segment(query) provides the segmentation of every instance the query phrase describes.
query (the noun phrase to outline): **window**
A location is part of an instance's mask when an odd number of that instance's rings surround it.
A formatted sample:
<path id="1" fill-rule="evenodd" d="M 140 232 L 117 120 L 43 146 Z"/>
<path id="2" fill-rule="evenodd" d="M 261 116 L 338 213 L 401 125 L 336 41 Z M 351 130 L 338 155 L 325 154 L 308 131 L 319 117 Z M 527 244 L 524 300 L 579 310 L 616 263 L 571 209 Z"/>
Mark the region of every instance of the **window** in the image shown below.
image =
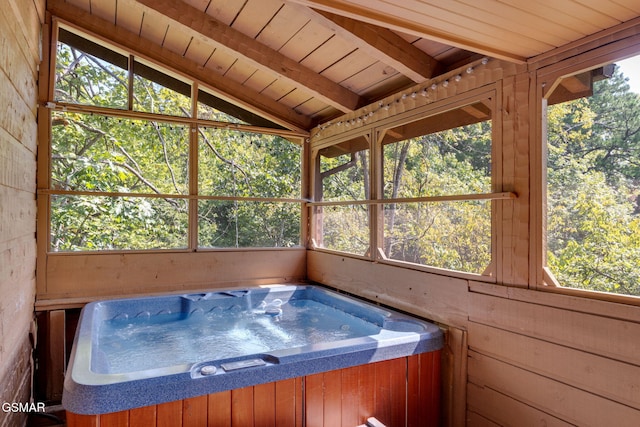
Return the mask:
<path id="1" fill-rule="evenodd" d="M 302 154 L 301 137 L 290 133 L 281 134 L 283 129 L 265 119 L 222 100 L 205 89 L 192 90 L 196 84 L 174 76 L 169 72 L 117 49 L 60 28 L 56 59 L 56 75 L 53 99 L 49 104 L 51 117 L 50 173 L 48 189 L 43 192 L 49 203 L 50 250 L 54 252 L 105 250 L 189 250 L 238 247 L 292 247 L 301 245 L 302 182 L 301 175 Z"/>
<path id="2" fill-rule="evenodd" d="M 491 124 L 492 102 L 490 98 L 386 130 L 382 139 L 383 191 L 383 238 L 380 252 L 387 259 L 452 270 L 482 274 L 491 262 L 491 199 L 469 200 L 470 196 L 491 193 L 492 128 Z"/>
<path id="3" fill-rule="evenodd" d="M 189 191 L 188 172 L 189 138 L 188 127 L 150 121 L 125 119 L 92 114 L 52 111 L 51 184 L 54 194 L 51 199 L 51 251 L 122 249 L 187 248 L 188 200 L 174 198 L 179 195 L 187 195 Z M 147 197 L 108 197 L 108 194 L 143 195 Z"/>
<path id="4" fill-rule="evenodd" d="M 299 204 L 292 204 L 285 200 L 299 197 L 301 185 L 301 148 L 280 136 L 258 134 L 227 129 L 211 128 L 199 128 L 199 172 L 198 183 L 200 196 L 234 197 L 234 200 L 204 199 L 199 201 L 199 247 L 287 247 L 300 245 L 301 208 Z M 253 198 L 270 198 L 270 201 L 251 200 Z"/>
<path id="5" fill-rule="evenodd" d="M 563 287 L 628 295 L 640 296 L 640 82 L 638 75 L 640 55 L 623 61 L 596 67 L 561 79 L 547 96 L 547 122 L 546 263 L 549 282 Z"/>
<path id="6" fill-rule="evenodd" d="M 329 249 L 364 256 L 370 252 L 370 210 L 368 205 L 361 202 L 368 200 L 370 192 L 369 179 L 369 142 L 364 136 L 319 150 L 317 157 L 317 184 L 316 199 L 330 204 L 315 207 L 315 214 L 318 219 L 314 242 L 317 247 Z"/>
<path id="7" fill-rule="evenodd" d="M 505 193 L 493 193 L 492 163 L 493 151 L 493 136 L 492 117 L 495 110 L 493 96 L 473 100 L 449 102 L 445 105 L 433 106 L 422 114 L 413 114 L 409 119 L 397 119 L 392 126 L 363 129 L 362 135 L 333 143 L 321 142 L 322 146 L 315 150 L 315 176 L 314 229 L 312 234 L 316 249 L 345 252 L 381 262 L 412 264 L 412 268 L 434 268 L 490 276 L 493 250 L 492 221 L 493 200 L 514 195 Z"/>

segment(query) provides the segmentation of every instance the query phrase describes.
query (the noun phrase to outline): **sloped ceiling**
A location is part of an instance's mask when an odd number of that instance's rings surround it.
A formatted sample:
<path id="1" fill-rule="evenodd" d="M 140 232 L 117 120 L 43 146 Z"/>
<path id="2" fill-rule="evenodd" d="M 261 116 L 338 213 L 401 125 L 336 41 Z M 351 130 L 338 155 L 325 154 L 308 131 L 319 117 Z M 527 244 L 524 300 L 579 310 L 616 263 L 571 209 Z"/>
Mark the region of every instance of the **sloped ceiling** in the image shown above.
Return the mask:
<path id="1" fill-rule="evenodd" d="M 120 0 L 48 0 L 48 9 L 55 18 L 88 31 L 192 77 L 224 99 L 292 130 L 308 130 L 313 126 L 486 56 L 518 63 L 639 16 L 640 4 L 637 0 L 514 0 L 509 2 L 494 0 Z"/>

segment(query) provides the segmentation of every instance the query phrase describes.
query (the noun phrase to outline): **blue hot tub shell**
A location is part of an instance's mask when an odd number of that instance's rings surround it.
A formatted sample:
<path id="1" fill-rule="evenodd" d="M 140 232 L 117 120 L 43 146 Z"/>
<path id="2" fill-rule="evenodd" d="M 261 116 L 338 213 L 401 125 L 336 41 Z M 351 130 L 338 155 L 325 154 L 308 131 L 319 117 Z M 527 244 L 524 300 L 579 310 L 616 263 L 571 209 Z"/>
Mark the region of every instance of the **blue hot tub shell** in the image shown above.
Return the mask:
<path id="1" fill-rule="evenodd" d="M 313 285 L 273 285 L 265 287 L 224 289 L 203 293 L 113 300 L 94 302 L 86 305 L 81 314 L 65 379 L 62 403 L 66 410 L 80 414 L 100 414 L 136 408 L 291 378 L 438 350 L 443 347 L 443 334 L 436 325 L 418 319 Z M 105 322 L 140 317 L 141 312 L 150 317 L 157 313 L 172 313 L 179 318 L 186 318 L 196 312 L 242 306 L 253 307 L 269 305 L 275 299 L 284 304 L 307 300 L 323 304 L 375 325 L 377 333 L 326 342 L 316 342 L 301 346 L 221 358 L 212 351 L 209 359 L 178 363 L 138 370 L 113 371 L 101 355 L 96 345 Z"/>

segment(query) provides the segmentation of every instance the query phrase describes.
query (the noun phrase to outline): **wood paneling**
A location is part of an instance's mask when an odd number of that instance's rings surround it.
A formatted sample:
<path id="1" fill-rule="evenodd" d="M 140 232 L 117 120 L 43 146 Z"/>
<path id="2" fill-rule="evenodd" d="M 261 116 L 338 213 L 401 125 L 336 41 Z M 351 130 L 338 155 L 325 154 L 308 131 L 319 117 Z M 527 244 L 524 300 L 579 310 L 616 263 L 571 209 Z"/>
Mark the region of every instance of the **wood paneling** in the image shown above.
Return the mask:
<path id="1" fill-rule="evenodd" d="M 586 352 L 511 332 L 472 322 L 469 325 L 469 346 L 473 350 L 511 364 L 516 364 L 528 370 L 609 399 L 617 401 L 640 410 L 640 390 L 638 382 L 640 375 L 640 366 L 610 359 L 599 355 Z"/>
<path id="2" fill-rule="evenodd" d="M 311 250 L 308 255 L 308 279 L 361 296 L 370 300 L 395 307 L 448 325 L 466 327 L 468 309 L 467 292 L 468 285 L 466 280 L 409 270 L 404 268 L 387 265 Z"/>
<path id="3" fill-rule="evenodd" d="M 32 364 L 31 360 L 32 348 L 32 344 L 28 335 L 24 334 L 18 340 L 11 342 L 12 350 L 11 354 L 0 352 L 0 365 L 10 368 L 0 371 L 0 402 L 5 403 L 23 402 L 24 403 L 30 402 L 31 394 L 31 380 Z M 27 417 L 27 413 L 17 413 L 0 409 L 0 426 L 13 426 L 24 425 Z"/>
<path id="4" fill-rule="evenodd" d="M 44 1 L 24 1 L 8 0 L 0 10 L 0 101 L 3 107 L 0 113 L 0 380 L 0 403 L 28 403 L 31 397 L 32 348 L 35 337 L 32 302 L 34 297 L 36 256 L 35 241 L 36 208 L 35 203 L 35 182 L 37 135 L 37 79 L 40 56 L 40 33 L 44 19 Z M 27 414 L 4 410 L 0 412 L 0 426 L 22 425 L 26 423 Z"/>
<path id="5" fill-rule="evenodd" d="M 47 305 L 47 300 L 70 298 L 87 301 L 99 297 L 145 294 L 163 292 L 177 292 L 215 287 L 287 283 L 304 280 L 306 275 L 305 258 L 305 250 L 289 250 L 209 252 L 190 253 L 102 254 L 48 255 L 46 288 L 40 289 L 38 305 L 40 309 Z"/>
<path id="6" fill-rule="evenodd" d="M 517 331 L 519 334 L 552 342 L 586 352 L 597 354 L 626 363 L 638 363 L 638 354 L 640 354 L 640 340 L 628 337 L 640 337 L 640 323 L 630 322 L 556 308 L 473 293 L 470 304 L 469 321 L 508 330 Z"/>
<path id="7" fill-rule="evenodd" d="M 221 427 L 300 427 L 304 425 L 311 427 L 354 427 L 363 423 L 372 416 L 389 426 L 435 427 L 439 425 L 440 415 L 439 405 L 440 393 L 440 350 L 417 355 L 306 376 L 248 387 L 132 410 L 93 416 L 85 416 L 67 412 L 67 423 L 69 427 L 110 426 L 142 426 L 157 427 L 161 426 L 184 427 L 210 426 Z M 145 424 L 133 423 L 143 419 Z"/>
<path id="8" fill-rule="evenodd" d="M 470 412 L 502 425 L 512 425 L 516 421 L 526 420 L 527 425 L 572 425 L 599 426 L 603 425 L 632 426 L 640 419 L 640 362 L 637 357 L 639 350 L 640 322 L 613 318 L 616 305 L 605 301 L 574 302 L 574 311 L 556 307 L 563 302 L 571 302 L 571 297 L 514 288 L 499 295 L 493 286 L 482 284 L 474 289 L 493 291 L 494 295 L 471 292 L 468 332 L 469 336 L 469 382 L 467 399 Z M 640 314 L 640 307 L 626 306 L 628 312 L 635 311 L 630 317 L 634 319 Z M 601 314 L 577 311 L 600 305 L 594 310 Z M 511 298 L 512 291 L 518 299 Z"/>
<path id="9" fill-rule="evenodd" d="M 339 14 L 357 18 L 363 21 L 390 28 L 420 37 L 511 61 L 521 61 L 546 51 L 631 19 L 638 15 L 638 4 L 628 2 L 624 6 L 613 0 L 571 0 L 560 2 L 545 1 L 532 3 L 521 0 L 514 2 L 501 2 L 496 0 L 441 2 L 437 0 L 417 1 L 408 1 L 401 4 L 380 0 L 369 1 L 365 4 L 354 0 L 293 0 L 298 3 Z"/>
<path id="10" fill-rule="evenodd" d="M 600 426 L 609 425 L 635 427 L 640 417 L 640 412 L 627 406 L 572 387 L 566 384 L 497 360 L 475 353 L 470 353 L 469 366 L 469 381 L 482 387 L 493 389 L 500 393 L 511 397 L 520 404 L 525 404 L 574 425 L 589 426 Z M 500 415 L 483 411 L 483 415 L 494 420 Z M 514 409 L 509 407 L 506 411 Z"/>

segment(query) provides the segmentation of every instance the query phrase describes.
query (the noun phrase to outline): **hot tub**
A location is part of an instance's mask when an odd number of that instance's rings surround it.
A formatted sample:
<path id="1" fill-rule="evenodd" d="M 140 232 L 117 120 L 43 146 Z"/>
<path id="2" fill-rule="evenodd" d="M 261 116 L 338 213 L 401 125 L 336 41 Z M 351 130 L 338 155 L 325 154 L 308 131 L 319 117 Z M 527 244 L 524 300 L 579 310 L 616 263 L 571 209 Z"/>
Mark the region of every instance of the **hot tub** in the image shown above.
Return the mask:
<path id="1" fill-rule="evenodd" d="M 438 351 L 443 346 L 443 337 L 439 328 L 433 324 L 312 285 L 274 285 L 264 287 L 227 289 L 201 293 L 103 301 L 87 304 L 81 315 L 64 384 L 63 405 L 67 411 L 77 414 L 103 414 L 177 401 L 248 387 L 409 356 Z"/>

